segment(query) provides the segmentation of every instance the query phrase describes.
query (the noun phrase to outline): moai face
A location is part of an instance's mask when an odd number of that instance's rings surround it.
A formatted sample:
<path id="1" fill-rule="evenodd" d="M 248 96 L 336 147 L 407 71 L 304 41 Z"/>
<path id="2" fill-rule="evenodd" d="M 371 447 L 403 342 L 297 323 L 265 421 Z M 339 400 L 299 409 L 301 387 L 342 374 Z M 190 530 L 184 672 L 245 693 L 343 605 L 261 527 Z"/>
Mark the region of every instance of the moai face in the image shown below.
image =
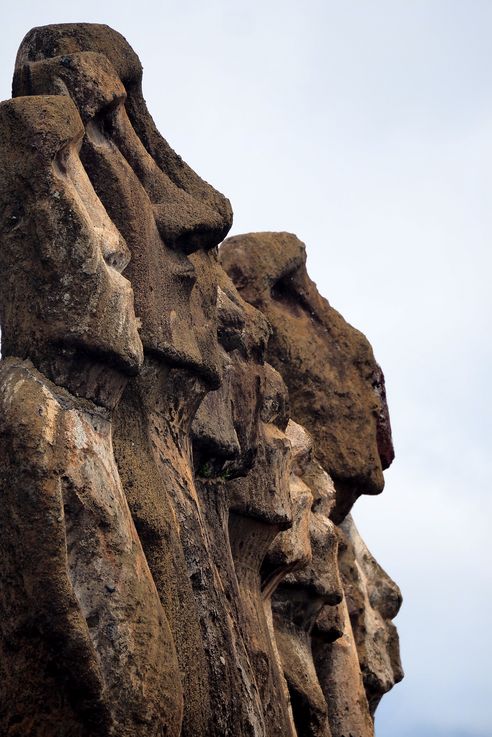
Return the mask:
<path id="1" fill-rule="evenodd" d="M 244 477 L 231 480 L 228 486 L 231 512 L 247 517 L 251 517 L 281 530 L 290 527 L 292 523 L 292 509 L 289 485 L 291 454 L 291 445 L 285 434 L 288 417 L 288 395 L 284 382 L 276 370 L 268 364 L 263 365 L 264 370 L 258 398 L 260 409 L 256 455 L 250 472 Z"/>
<path id="2" fill-rule="evenodd" d="M 373 716 L 382 696 L 404 677 L 400 659 L 398 633 L 392 621 L 399 611 L 402 601 L 401 592 L 396 584 L 381 567 L 374 558 L 363 541 L 350 515 L 341 524 L 341 536 L 339 565 L 364 684 L 371 713 Z"/>
<path id="3" fill-rule="evenodd" d="M 114 367 L 127 374 L 136 373 L 142 361 L 142 346 L 139 338 L 130 283 L 121 274 L 131 258 L 127 246 L 94 191 L 78 156 L 84 127 L 74 105 L 67 97 L 20 97 L 0 104 L 0 200 L 3 205 L 0 228 L 2 244 L 0 251 L 2 345 L 4 354 L 30 358 L 41 368 L 57 360 L 82 361 Z"/>
<path id="4" fill-rule="evenodd" d="M 260 418 L 260 393 L 264 368 L 264 356 L 270 329 L 263 315 L 242 300 L 225 273 L 220 270 L 217 303 L 218 334 L 223 370 L 223 380 L 219 389 L 208 393 L 203 400 L 195 416 L 193 424 L 193 443 L 196 472 L 203 479 L 219 477 L 226 480 L 243 475 L 250 470 L 257 449 Z"/>
<path id="5" fill-rule="evenodd" d="M 287 233 L 259 233 L 229 238 L 221 248 L 221 261 L 244 299 L 262 311 L 272 326 L 273 333 L 266 358 L 280 370 L 288 386 L 293 418 L 308 429 L 315 439 L 316 453 L 322 466 L 334 480 L 337 495 L 331 518 L 338 523 L 343 519 L 359 495 L 380 493 L 384 485 L 383 471 L 393 460 L 393 448 L 382 373 L 374 358 L 370 345 L 364 336 L 345 322 L 319 293 L 307 274 L 305 247 L 295 236 Z"/>
<path id="6" fill-rule="evenodd" d="M 146 352 L 174 365 L 187 367 L 203 376 L 210 385 L 219 384 L 220 366 L 216 336 L 217 263 L 214 249 L 230 228 L 232 217 L 229 202 L 199 178 L 172 150 L 156 130 L 141 94 L 142 69 L 137 57 L 122 36 L 105 26 L 81 24 L 53 26 L 35 29 L 26 36 L 18 53 L 14 83 L 14 94 L 55 93 L 69 95 L 75 101 L 85 125 L 86 135 L 81 156 L 93 184 L 113 220 L 124 235 L 133 257 L 128 274 L 135 293 L 136 311 L 142 323 L 141 336 Z"/>
<path id="7" fill-rule="evenodd" d="M 288 481 L 290 458 L 290 443 L 284 433 L 288 420 L 288 398 L 285 386 L 279 374 L 270 366 L 263 362 L 270 330 L 263 315 L 243 300 L 223 271 L 219 276 L 220 287 L 218 300 L 219 340 L 223 354 L 224 374 L 222 386 L 205 397 L 197 413 L 193 426 L 196 467 L 198 475 L 203 478 L 220 477 L 228 481 L 227 490 L 230 507 L 233 512 L 284 528 L 290 524 L 292 515 Z"/>
<path id="8" fill-rule="evenodd" d="M 312 439 L 303 427 L 290 420 L 286 432 L 292 445 L 293 461 L 290 485 L 294 508 L 297 514 L 292 528 L 280 534 L 271 547 L 264 565 L 264 589 L 273 588 L 276 579 L 283 578 L 280 585 L 273 595 L 273 609 L 280 616 L 309 632 L 324 605 L 334 605 L 340 603 L 342 594 L 337 561 L 338 537 L 337 531 L 329 516 L 335 501 L 335 490 L 332 481 L 312 456 Z"/>
<path id="9" fill-rule="evenodd" d="M 293 527 L 277 536 L 267 555 L 263 566 L 264 590 L 265 600 L 270 594 L 275 638 L 289 690 L 294 721 L 299 736 L 329 737 L 327 706 L 317 676 L 311 649 L 311 630 L 320 611 L 325 605 L 333 605 L 341 602 L 341 586 L 338 578 L 337 557 L 337 533 L 329 515 L 335 500 L 335 491 L 331 480 L 312 457 L 312 439 L 303 427 L 290 420 L 286 433 L 292 445 L 293 460 L 290 485 L 295 513 Z"/>
<path id="10" fill-rule="evenodd" d="M 311 565 L 313 558 L 310 529 L 313 504 L 314 500 L 310 489 L 303 480 L 302 476 L 310 459 L 312 448 L 311 439 L 303 429 L 290 419 L 286 431 L 292 447 L 292 458 L 289 483 L 292 506 L 292 514 L 293 520 L 292 527 L 277 536 L 269 550 L 262 567 L 262 586 L 265 597 L 270 597 L 287 574 Z"/>

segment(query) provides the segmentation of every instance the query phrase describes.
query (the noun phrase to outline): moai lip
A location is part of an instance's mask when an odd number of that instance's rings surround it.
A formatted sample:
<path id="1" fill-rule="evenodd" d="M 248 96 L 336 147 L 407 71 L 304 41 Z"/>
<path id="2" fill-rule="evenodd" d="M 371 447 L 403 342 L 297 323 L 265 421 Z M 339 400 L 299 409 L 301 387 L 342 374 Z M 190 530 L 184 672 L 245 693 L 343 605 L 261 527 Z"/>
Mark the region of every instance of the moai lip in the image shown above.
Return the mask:
<path id="1" fill-rule="evenodd" d="M 391 463 L 393 456 L 389 418 L 385 397 L 384 379 L 366 338 L 346 322 L 319 293 L 307 274 L 305 245 L 293 235 L 286 233 L 252 233 L 227 239 L 220 250 L 221 262 L 243 297 L 263 312 L 272 326 L 273 333 L 266 357 L 282 374 L 288 386 L 293 418 L 312 434 L 320 463 L 333 479 L 337 490 L 337 500 L 331 516 L 335 522 L 341 521 L 360 494 L 375 494 L 381 492 L 384 485 L 383 470 Z"/>

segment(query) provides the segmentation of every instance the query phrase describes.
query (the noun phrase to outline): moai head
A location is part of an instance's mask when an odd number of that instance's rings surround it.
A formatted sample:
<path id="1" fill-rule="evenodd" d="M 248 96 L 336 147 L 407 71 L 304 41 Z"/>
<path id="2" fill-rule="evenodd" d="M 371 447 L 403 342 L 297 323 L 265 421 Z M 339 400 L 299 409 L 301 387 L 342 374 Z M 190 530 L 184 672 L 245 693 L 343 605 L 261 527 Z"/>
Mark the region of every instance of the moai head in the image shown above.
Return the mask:
<path id="1" fill-rule="evenodd" d="M 336 522 L 342 521 L 359 495 L 380 493 L 384 487 L 383 469 L 388 467 L 394 456 L 384 387 L 384 378 L 366 338 L 347 323 L 318 292 L 316 286 L 307 275 L 305 246 L 293 235 L 286 233 L 255 233 L 227 239 L 221 248 L 220 257 L 223 265 L 244 299 L 262 311 L 270 322 L 273 332 L 266 357 L 282 374 L 288 386 L 293 418 L 308 429 L 315 440 L 316 454 L 322 466 L 333 479 L 336 489 L 336 502 L 331 517 Z"/>
<path id="2" fill-rule="evenodd" d="M 363 679 L 371 714 L 373 716 L 382 696 L 404 677 L 400 659 L 398 633 L 392 621 L 399 611 L 402 601 L 400 589 L 376 561 L 362 539 L 350 514 L 341 525 L 341 535 L 339 557 L 339 566 Z"/>
<path id="3" fill-rule="evenodd" d="M 84 129 L 74 104 L 66 97 L 38 96 L 13 99 L 0 104 L 0 200 L 2 204 L 0 227 L 0 317 L 3 353 L 31 359 L 35 365 L 55 380 L 89 398 L 95 398 L 87 383 L 95 380 L 98 365 L 104 372 L 109 366 L 125 374 L 136 374 L 142 360 L 142 346 L 139 338 L 130 283 L 121 274 L 131 258 L 127 246 L 97 196 L 79 159 L 79 151 Z M 79 373 L 80 385 L 74 375 Z"/>
<path id="4" fill-rule="evenodd" d="M 263 567 L 264 588 L 274 590 L 272 606 L 275 613 L 302 629 L 310 631 L 323 605 L 337 605 L 341 600 L 342 595 L 337 563 L 338 533 L 329 516 L 335 502 L 335 490 L 332 481 L 314 457 L 312 439 L 303 427 L 290 420 L 285 432 L 292 445 L 293 461 L 290 479 L 291 494 L 294 511 L 292 528 L 278 535 L 269 551 Z M 282 579 L 277 589 L 276 581 Z"/>
<path id="5" fill-rule="evenodd" d="M 95 188 L 114 222 L 124 235 L 132 255 L 128 276 L 135 292 L 136 310 L 142 323 L 141 336 L 146 352 L 170 364 L 186 367 L 199 374 L 211 385 L 218 385 L 220 372 L 216 328 L 217 269 L 215 247 L 226 235 L 233 220 L 229 202 L 193 172 L 160 136 L 148 112 L 141 91 L 142 69 L 137 56 L 122 36 L 106 26 L 91 24 L 64 24 L 33 29 L 27 34 L 18 52 L 13 94 L 59 94 L 71 96 L 79 109 L 86 131 L 81 157 Z"/>
<path id="6" fill-rule="evenodd" d="M 342 596 L 337 563 L 337 531 L 329 516 L 335 500 L 335 491 L 332 481 L 313 457 L 311 438 L 304 428 L 290 420 L 286 433 L 292 445 L 293 461 L 290 482 L 294 519 L 292 528 L 278 535 L 267 554 L 263 567 L 264 589 L 265 599 L 270 592 L 275 637 L 290 695 L 293 715 L 298 735 L 314 737 L 328 737 L 329 731 L 327 706 L 317 675 L 311 649 L 311 631 L 321 608 L 340 603 Z"/>

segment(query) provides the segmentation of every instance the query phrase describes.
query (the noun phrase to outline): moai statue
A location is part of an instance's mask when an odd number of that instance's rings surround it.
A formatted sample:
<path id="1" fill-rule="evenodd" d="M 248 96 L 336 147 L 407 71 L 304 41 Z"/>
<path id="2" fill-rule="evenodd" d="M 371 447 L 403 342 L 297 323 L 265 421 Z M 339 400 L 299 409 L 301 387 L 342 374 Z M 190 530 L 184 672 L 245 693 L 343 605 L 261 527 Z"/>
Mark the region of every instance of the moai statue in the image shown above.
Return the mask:
<path id="1" fill-rule="evenodd" d="M 316 455 L 321 465 L 333 480 L 336 490 L 336 503 L 330 516 L 337 524 L 342 521 L 360 494 L 375 494 L 381 492 L 384 485 L 383 470 L 389 466 L 394 456 L 383 376 L 366 338 L 343 319 L 318 292 L 306 271 L 305 245 L 293 235 L 286 233 L 254 233 L 228 238 L 221 248 L 221 261 L 244 299 L 262 311 L 270 323 L 273 331 L 266 358 L 282 375 L 289 389 L 292 418 L 306 428 L 314 438 Z"/>
<path id="2" fill-rule="evenodd" d="M 243 301 L 224 273 L 220 279 L 218 306 L 219 340 L 224 352 L 224 379 L 221 387 L 205 397 L 194 420 L 194 444 L 197 484 L 209 517 L 209 529 L 214 542 L 215 558 L 220 569 L 227 596 L 232 602 L 236 621 L 247 648 L 253 683 L 260 699 L 264 733 L 268 737 L 295 736 L 295 731 L 289 707 L 288 695 L 276 646 L 265 612 L 261 583 L 261 566 L 267 550 L 278 532 L 291 524 L 292 511 L 289 491 L 290 443 L 284 433 L 288 418 L 288 402 L 285 386 L 279 374 L 263 360 L 270 329 L 261 313 Z"/>
<path id="3" fill-rule="evenodd" d="M 329 719 L 333 737 L 345 737 L 348 733 L 358 737 L 374 737 L 373 716 L 381 697 L 403 678 L 399 653 L 398 634 L 391 620 L 395 617 L 401 604 L 400 590 L 373 558 L 360 536 L 349 514 L 339 528 L 339 568 L 344 591 L 344 601 L 337 607 L 325 607 L 318 618 L 313 633 L 313 650 L 318 677 L 329 706 Z"/>
<path id="4" fill-rule="evenodd" d="M 219 268 L 215 247 L 229 230 L 232 216 L 229 201 L 200 179 L 169 147 L 154 126 L 141 95 L 142 68 L 137 57 L 123 37 L 105 26 L 82 24 L 36 28 L 27 35 L 19 50 L 14 85 L 15 94 L 57 93 L 74 99 L 86 129 L 80 157 L 109 215 L 124 236 L 133 258 L 126 272 L 134 290 L 136 312 L 140 320 L 145 359 L 141 374 L 127 386 L 115 417 L 115 454 L 130 508 L 175 641 L 184 691 L 184 710 L 182 732 L 183 736 L 263 735 L 244 662 L 248 656 L 241 638 L 234 628 L 234 619 L 216 566 L 202 506 L 194 483 L 190 433 L 193 416 L 206 393 L 220 385 L 222 368 L 217 337 L 216 303 Z"/>
<path id="5" fill-rule="evenodd" d="M 139 371 L 143 357 L 130 283 L 122 275 L 131 254 L 94 191 L 77 154 L 85 128 L 69 97 L 31 96 L 0 103 L 0 318 L 4 359 L 0 365 L 0 731 L 2 735 L 84 737 L 155 737 L 180 734 L 182 702 L 178 663 L 171 632 L 133 522 L 112 453 L 112 417 L 128 379 Z"/>
<path id="6" fill-rule="evenodd" d="M 327 704 L 316 673 L 311 644 L 311 633 L 321 609 L 339 604 L 342 598 L 341 584 L 338 576 L 337 555 L 338 533 L 329 516 L 335 501 L 335 491 L 332 480 L 323 470 L 312 454 L 312 440 L 304 428 L 290 419 L 286 436 L 291 440 L 294 457 L 290 486 L 295 512 L 293 528 L 279 535 L 271 546 L 263 567 L 265 589 L 276 586 L 272 597 L 273 624 L 275 635 L 289 689 L 294 719 L 298 737 L 331 737 Z"/>
<path id="7" fill-rule="evenodd" d="M 402 600 L 400 589 L 373 557 L 361 537 L 351 516 L 349 514 L 341 525 L 341 541 L 339 555 L 339 566 L 366 693 L 372 717 L 384 694 L 404 678 L 400 658 L 398 633 L 392 621 L 399 611 Z"/>
<path id="8" fill-rule="evenodd" d="M 280 371 L 289 389 L 292 419 L 304 426 L 313 437 L 315 455 L 321 466 L 334 481 L 335 502 L 328 516 L 337 524 L 341 523 L 361 493 L 380 493 L 384 485 L 383 470 L 389 466 L 394 456 L 383 375 L 364 336 L 345 322 L 319 293 L 307 274 L 305 247 L 295 236 L 287 233 L 255 233 L 228 239 L 221 247 L 219 258 L 243 298 L 262 311 L 271 325 L 272 333 L 266 358 Z M 353 734 L 363 737 L 373 734 L 373 725 L 363 685 L 355 640 L 351 629 L 346 600 L 337 607 L 324 606 L 313 628 L 313 646 L 317 671 L 328 705 L 332 737 L 342 737 L 353 726 Z M 350 712 L 354 715 L 350 724 L 341 717 Z"/>

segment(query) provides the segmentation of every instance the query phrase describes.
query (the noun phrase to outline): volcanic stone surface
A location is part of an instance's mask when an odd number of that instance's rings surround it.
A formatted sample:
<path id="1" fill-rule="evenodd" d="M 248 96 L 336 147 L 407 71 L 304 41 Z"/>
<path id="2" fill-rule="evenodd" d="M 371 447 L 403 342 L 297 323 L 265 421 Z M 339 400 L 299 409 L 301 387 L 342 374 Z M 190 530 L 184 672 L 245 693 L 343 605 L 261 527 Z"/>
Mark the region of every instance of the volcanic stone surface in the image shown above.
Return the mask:
<path id="1" fill-rule="evenodd" d="M 231 203 L 185 163 L 157 130 L 142 95 L 142 64 L 125 38 L 108 26 L 84 23 L 32 28 L 20 45 L 14 72 L 13 99 L 0 103 L 0 317 L 3 357 L 0 363 L 0 735 L 14 737 L 373 737 L 373 714 L 381 698 L 403 675 L 394 620 L 401 603 L 400 591 L 370 554 L 348 513 L 359 495 L 380 493 L 393 450 L 384 379 L 367 340 L 330 306 L 307 275 L 305 248 L 295 236 L 284 233 L 249 234 L 224 240 L 232 224 Z"/>

